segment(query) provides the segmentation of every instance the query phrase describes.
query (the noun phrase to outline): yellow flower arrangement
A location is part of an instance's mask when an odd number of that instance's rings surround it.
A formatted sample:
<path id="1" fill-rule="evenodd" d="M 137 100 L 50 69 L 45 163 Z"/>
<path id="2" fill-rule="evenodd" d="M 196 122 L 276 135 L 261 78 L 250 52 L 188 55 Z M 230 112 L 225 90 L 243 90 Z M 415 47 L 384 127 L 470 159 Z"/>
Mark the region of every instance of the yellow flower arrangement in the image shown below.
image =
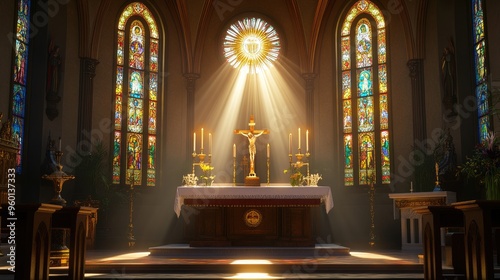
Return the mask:
<path id="1" fill-rule="evenodd" d="M 214 180 L 215 176 L 216 175 L 212 175 L 211 173 L 214 168 L 214 167 L 209 164 L 201 163 L 200 162 L 200 167 L 202 170 L 203 174 L 200 178 L 202 182 L 205 186 L 211 186 Z"/>

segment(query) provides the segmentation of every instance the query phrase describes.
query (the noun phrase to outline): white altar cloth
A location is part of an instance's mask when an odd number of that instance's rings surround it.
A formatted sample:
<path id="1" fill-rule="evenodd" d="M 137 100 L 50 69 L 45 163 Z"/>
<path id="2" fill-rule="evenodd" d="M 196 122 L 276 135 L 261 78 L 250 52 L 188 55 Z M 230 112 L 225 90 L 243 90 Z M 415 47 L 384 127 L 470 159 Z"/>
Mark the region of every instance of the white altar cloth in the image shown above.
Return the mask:
<path id="1" fill-rule="evenodd" d="M 281 185 L 272 185 L 270 186 L 259 186 L 255 187 L 247 186 L 212 186 L 208 187 L 196 186 L 181 186 L 177 188 L 174 205 L 174 210 L 178 217 L 180 216 L 182 207 L 185 198 L 192 199 L 320 199 L 321 203 L 324 203 L 325 209 L 327 214 L 334 206 L 330 187 L 324 186 L 310 186 L 294 187 Z"/>

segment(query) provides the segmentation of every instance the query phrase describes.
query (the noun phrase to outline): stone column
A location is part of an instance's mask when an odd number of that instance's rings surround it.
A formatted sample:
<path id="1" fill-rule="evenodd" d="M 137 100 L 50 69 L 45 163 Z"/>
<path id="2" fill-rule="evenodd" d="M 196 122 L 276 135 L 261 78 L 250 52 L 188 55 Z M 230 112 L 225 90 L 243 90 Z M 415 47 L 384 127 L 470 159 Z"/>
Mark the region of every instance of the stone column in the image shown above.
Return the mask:
<path id="1" fill-rule="evenodd" d="M 193 141 L 194 122 L 195 102 L 195 88 L 196 80 L 201 76 L 196 73 L 185 73 L 184 76 L 186 80 L 187 104 L 187 130 L 186 130 L 188 142 L 186 143 L 192 143 Z M 192 151 L 188 148 L 187 149 L 187 153 L 188 157 L 186 158 L 191 158 Z M 189 144 L 187 147 L 190 147 Z"/>
<path id="2" fill-rule="evenodd" d="M 423 59 L 412 59 L 408 61 L 407 65 L 410 71 L 409 75 L 411 79 L 412 92 L 412 96 L 413 126 L 413 134 L 415 139 L 422 140 L 426 138 L 426 125 L 425 102 L 425 90 L 424 86 L 423 63 Z"/>
<path id="3" fill-rule="evenodd" d="M 93 94 L 93 79 L 95 76 L 96 67 L 99 62 L 95 59 L 89 58 L 80 58 L 80 78 L 78 112 L 78 122 L 77 129 L 78 133 L 77 138 L 77 147 L 79 147 L 79 143 L 83 141 L 89 141 L 86 143 L 91 143 L 89 138 L 92 127 L 92 116 Z M 86 152 L 90 151 L 90 146 L 81 145 L 82 152 Z"/>
<path id="4" fill-rule="evenodd" d="M 316 75 L 315 73 L 303 73 L 302 76 L 306 82 L 305 86 L 306 100 L 306 121 L 309 132 L 309 137 L 314 140 L 314 82 Z M 312 150 L 314 146 L 314 141 L 310 141 L 309 145 L 310 150 Z"/>

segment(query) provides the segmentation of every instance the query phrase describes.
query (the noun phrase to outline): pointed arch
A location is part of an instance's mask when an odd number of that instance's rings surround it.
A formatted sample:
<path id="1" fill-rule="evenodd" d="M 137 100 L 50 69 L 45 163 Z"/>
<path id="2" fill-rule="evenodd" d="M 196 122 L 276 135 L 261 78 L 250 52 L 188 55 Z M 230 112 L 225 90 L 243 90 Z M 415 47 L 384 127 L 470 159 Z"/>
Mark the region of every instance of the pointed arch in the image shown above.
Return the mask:
<path id="1" fill-rule="evenodd" d="M 160 95 L 158 90 L 160 81 L 158 76 L 161 60 L 159 50 L 161 50 L 161 31 L 155 17 L 149 8 L 143 2 L 133 2 L 124 7 L 117 22 L 115 51 L 116 55 L 115 70 L 114 113 L 114 125 L 112 166 L 112 184 L 130 184 L 142 186 L 156 186 L 156 163 L 158 136 L 157 130 L 158 122 Z"/>
<path id="2" fill-rule="evenodd" d="M 12 73 L 10 112 L 9 120 L 11 121 L 11 125 L 12 141 L 16 141 L 19 149 L 16 159 L 16 173 L 22 173 L 22 156 L 24 149 L 25 117 L 27 94 L 27 81 L 29 61 L 30 31 L 30 20 L 31 0 L 19 0 L 16 5 L 16 23 L 14 26 L 13 46 L 14 45 Z"/>
<path id="3" fill-rule="evenodd" d="M 473 0 L 471 9 L 472 13 L 472 29 L 474 68 L 474 83 L 477 107 L 478 115 L 478 128 L 479 142 L 483 142 L 488 141 L 490 131 L 493 131 L 490 108 L 491 97 L 488 77 L 489 75 L 487 51 L 487 47 L 486 22 L 484 10 L 485 0 Z"/>
<path id="4" fill-rule="evenodd" d="M 372 2 L 368 0 L 360 0 L 353 4 L 345 15 L 339 29 L 339 51 L 338 58 L 340 72 L 339 76 L 341 113 L 342 111 L 344 185 L 367 185 L 372 182 L 386 184 L 390 184 L 390 170 L 391 162 L 390 157 L 389 96 L 386 33 L 386 21 L 380 9 Z"/>

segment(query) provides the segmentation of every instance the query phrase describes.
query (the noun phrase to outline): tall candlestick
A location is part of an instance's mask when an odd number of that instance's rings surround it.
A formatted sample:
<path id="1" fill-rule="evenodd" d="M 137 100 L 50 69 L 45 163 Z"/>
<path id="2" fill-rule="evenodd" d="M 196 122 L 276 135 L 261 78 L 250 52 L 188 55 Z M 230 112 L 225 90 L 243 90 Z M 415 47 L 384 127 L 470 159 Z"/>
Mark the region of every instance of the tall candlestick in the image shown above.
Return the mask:
<path id="1" fill-rule="evenodd" d="M 233 158 L 236 158 L 236 146 L 237 145 L 233 144 Z"/>
<path id="2" fill-rule="evenodd" d="M 203 141 L 204 143 L 204 130 L 202 127 L 201 132 L 201 147 L 202 151 L 204 147 Z"/>
<path id="3" fill-rule="evenodd" d="M 292 152 L 292 133 L 289 133 L 289 153 L 291 156 Z"/>
<path id="4" fill-rule="evenodd" d="M 267 147 L 267 158 L 270 158 L 270 146 L 268 142 Z"/>
<path id="5" fill-rule="evenodd" d="M 308 143 L 309 132 L 310 131 L 306 130 L 306 152 L 309 152 L 309 141 Z"/>
<path id="6" fill-rule="evenodd" d="M 196 132 L 194 132 L 193 135 L 193 152 L 196 152 Z"/>
<path id="7" fill-rule="evenodd" d="M 209 154 L 213 153 L 212 152 L 212 135 L 213 134 L 209 133 Z"/>
<path id="8" fill-rule="evenodd" d="M 61 137 L 59 137 L 59 147 L 58 151 L 61 151 L 62 149 L 62 143 L 61 145 L 62 141 L 61 143 Z"/>
<path id="9" fill-rule="evenodd" d="M 300 151 L 301 147 L 301 130 L 302 129 L 298 128 L 298 148 Z"/>

